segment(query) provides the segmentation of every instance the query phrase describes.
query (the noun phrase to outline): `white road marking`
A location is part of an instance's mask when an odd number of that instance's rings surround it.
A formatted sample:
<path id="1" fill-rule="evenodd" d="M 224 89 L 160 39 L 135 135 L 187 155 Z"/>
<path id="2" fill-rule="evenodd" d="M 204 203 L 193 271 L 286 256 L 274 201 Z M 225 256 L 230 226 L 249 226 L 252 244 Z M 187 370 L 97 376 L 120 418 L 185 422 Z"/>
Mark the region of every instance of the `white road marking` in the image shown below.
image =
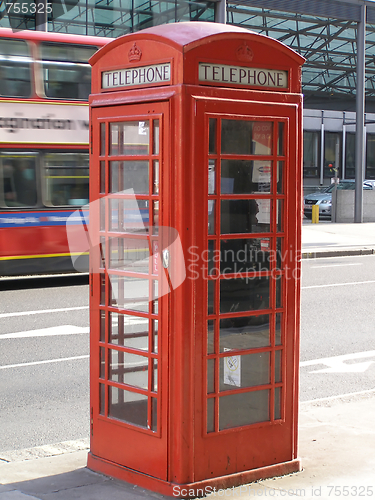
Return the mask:
<path id="1" fill-rule="evenodd" d="M 375 280 L 368 280 L 370 281 L 354 282 L 343 283 L 329 284 L 318 285 L 306 286 L 302 286 L 301 289 L 309 289 L 320 288 L 329 287 L 348 286 L 366 284 L 375 283 Z"/>
<path id="2" fill-rule="evenodd" d="M 88 306 L 80 306 L 78 307 L 63 308 L 53 309 L 42 310 L 28 311 L 14 312 L 8 313 L 4 313 L 0 314 L 0 319 L 10 317 L 25 316 L 39 314 L 46 314 L 60 312 L 79 310 L 87 309 L 90 307 Z"/>
<path id="3" fill-rule="evenodd" d="M 375 350 L 368 351 L 343 355 L 300 362 L 300 367 L 304 367 L 318 365 L 325 365 L 328 367 L 322 369 L 309 372 L 310 373 L 358 373 L 366 371 L 374 361 L 369 361 L 353 364 L 348 364 L 344 361 L 354 360 L 364 358 L 370 358 L 375 357 Z"/>
<path id="4" fill-rule="evenodd" d="M 15 364 L 11 365 L 0 366 L 0 370 L 5 369 L 9 369 L 22 367 L 38 365 L 53 363 L 68 361 L 80 360 L 89 358 L 89 355 L 81 355 L 83 356 L 78 356 L 66 358 L 60 358 L 56 359 L 39 361 L 24 363 Z"/>
<path id="5" fill-rule="evenodd" d="M 340 267 L 357 266 L 361 266 L 364 264 L 362 263 L 349 263 L 347 264 L 337 264 L 323 265 L 319 265 L 311 266 L 310 269 L 331 268 L 332 267 Z"/>
<path id="6" fill-rule="evenodd" d="M 24 331 L 19 332 L 15 332 L 4 334 L 0 334 L 0 340 L 7 339 L 26 338 L 35 337 L 54 336 L 58 336 L 80 334 L 84 334 L 89 333 L 89 327 L 81 327 L 70 325 L 62 325 L 58 326 L 41 329 Z"/>

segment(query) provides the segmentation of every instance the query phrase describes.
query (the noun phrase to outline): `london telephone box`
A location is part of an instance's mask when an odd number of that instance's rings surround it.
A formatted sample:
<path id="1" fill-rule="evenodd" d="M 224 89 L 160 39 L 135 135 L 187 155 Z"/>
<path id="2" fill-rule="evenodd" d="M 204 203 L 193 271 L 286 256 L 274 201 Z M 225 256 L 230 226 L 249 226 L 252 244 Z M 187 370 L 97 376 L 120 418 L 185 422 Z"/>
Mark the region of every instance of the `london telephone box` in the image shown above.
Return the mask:
<path id="1" fill-rule="evenodd" d="M 90 468 L 162 493 L 178 496 L 202 495 L 219 488 L 300 470 L 297 443 L 300 282 L 302 115 L 301 74 L 302 57 L 276 40 L 237 27 L 212 23 L 191 22 L 158 26 L 118 38 L 101 49 L 91 59 L 93 79 L 90 101 L 91 136 L 90 191 L 90 233 L 96 235 L 91 254 L 91 447 L 87 463 Z"/>

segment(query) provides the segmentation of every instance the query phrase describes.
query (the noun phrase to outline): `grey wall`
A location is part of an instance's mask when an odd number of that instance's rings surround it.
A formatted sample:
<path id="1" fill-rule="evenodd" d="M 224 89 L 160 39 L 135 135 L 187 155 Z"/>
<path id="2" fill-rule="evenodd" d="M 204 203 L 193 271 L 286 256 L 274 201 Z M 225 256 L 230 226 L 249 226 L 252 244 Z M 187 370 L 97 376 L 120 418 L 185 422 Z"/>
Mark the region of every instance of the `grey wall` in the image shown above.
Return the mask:
<path id="1" fill-rule="evenodd" d="M 355 191 L 347 190 L 339 190 L 337 193 L 337 211 L 336 222 L 349 223 L 354 222 L 354 215 Z M 363 222 L 375 222 L 375 190 L 363 190 Z"/>

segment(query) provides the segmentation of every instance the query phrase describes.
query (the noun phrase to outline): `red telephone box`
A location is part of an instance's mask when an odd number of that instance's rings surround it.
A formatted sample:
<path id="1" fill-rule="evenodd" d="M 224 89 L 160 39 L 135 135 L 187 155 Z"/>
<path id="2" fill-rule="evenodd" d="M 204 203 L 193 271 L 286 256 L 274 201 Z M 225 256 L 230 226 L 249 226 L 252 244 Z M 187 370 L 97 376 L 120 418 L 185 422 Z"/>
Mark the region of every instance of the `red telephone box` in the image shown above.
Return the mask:
<path id="1" fill-rule="evenodd" d="M 90 230 L 99 236 L 91 254 L 91 450 L 87 461 L 90 468 L 173 496 L 200 496 L 213 490 L 299 470 L 297 443 L 300 272 L 302 123 L 301 67 L 303 58 L 279 42 L 241 28 L 221 24 L 193 22 L 157 26 L 113 40 L 93 56 L 93 93 L 90 98 L 91 122 L 91 204 L 99 207 L 99 216 L 90 213 Z"/>

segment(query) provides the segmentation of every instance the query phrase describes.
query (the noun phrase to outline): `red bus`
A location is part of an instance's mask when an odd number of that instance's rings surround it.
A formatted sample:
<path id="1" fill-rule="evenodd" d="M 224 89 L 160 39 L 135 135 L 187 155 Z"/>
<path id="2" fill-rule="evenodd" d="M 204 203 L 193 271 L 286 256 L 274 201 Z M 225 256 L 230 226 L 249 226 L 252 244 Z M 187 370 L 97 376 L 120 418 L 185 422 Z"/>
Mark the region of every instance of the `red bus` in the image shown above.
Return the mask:
<path id="1" fill-rule="evenodd" d="M 10 29 L 0 28 L 0 276 L 73 271 L 66 234 L 66 219 L 79 207 L 89 202 L 89 123 L 88 98 L 91 87 L 91 68 L 87 61 L 94 52 L 111 39 L 103 38 L 32 31 L 14 32 Z"/>

